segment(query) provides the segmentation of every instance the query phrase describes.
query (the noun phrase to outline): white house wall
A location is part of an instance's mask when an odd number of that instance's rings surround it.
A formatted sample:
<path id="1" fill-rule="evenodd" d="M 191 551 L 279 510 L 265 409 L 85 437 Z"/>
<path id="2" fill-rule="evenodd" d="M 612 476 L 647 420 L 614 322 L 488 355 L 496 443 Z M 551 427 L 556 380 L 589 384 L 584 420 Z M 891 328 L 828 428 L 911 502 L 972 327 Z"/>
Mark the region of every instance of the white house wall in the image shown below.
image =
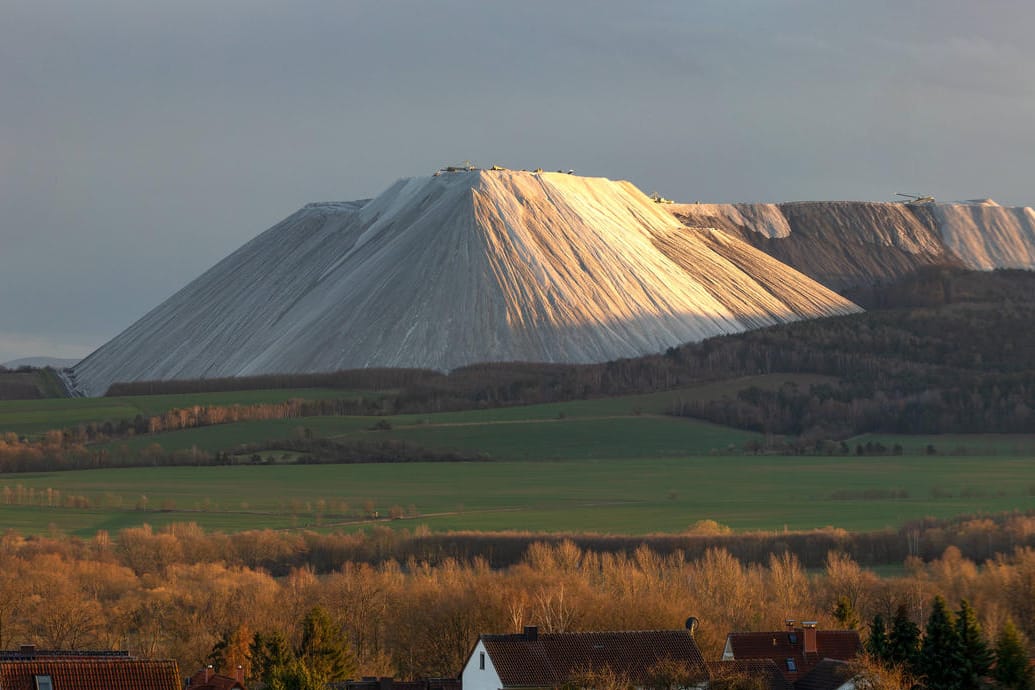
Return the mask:
<path id="1" fill-rule="evenodd" d="M 502 682 L 483 643 L 480 639 L 464 667 L 461 678 L 463 690 L 501 690 Z M 481 654 L 485 657 L 485 668 L 481 670 L 480 665 Z"/>

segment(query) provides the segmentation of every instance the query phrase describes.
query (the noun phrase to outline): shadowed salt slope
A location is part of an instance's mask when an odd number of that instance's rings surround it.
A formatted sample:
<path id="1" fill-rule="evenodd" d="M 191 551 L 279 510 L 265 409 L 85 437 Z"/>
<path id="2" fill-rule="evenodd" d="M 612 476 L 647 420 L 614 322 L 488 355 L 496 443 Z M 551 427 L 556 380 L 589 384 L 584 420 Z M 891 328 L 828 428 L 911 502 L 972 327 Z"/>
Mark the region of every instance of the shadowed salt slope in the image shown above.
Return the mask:
<path id="1" fill-rule="evenodd" d="M 656 352 L 681 343 L 795 319 L 849 313 L 857 306 L 738 240 L 712 230 L 688 229 L 629 183 L 551 173 L 476 171 L 400 180 L 370 203 L 310 204 L 245 245 L 74 367 L 79 392 L 99 396 L 115 381 L 231 376 L 373 367 L 425 367 L 445 370 L 482 361 L 592 362 Z"/>
<path id="2" fill-rule="evenodd" d="M 916 204 L 838 201 L 832 202 L 799 202 L 776 204 L 673 204 L 665 207 L 686 225 L 718 228 L 747 242 L 835 290 L 895 280 L 925 265 L 953 265 L 982 270 L 1001 268 L 1035 268 L 1035 211 L 1029 208 L 1004 208 L 987 199 L 960 203 Z"/>
<path id="3" fill-rule="evenodd" d="M 687 225 L 716 227 L 747 242 L 829 287 L 838 290 L 893 280 L 926 265 L 937 264 L 960 265 L 959 259 L 944 247 L 930 212 L 926 207 L 891 203 L 855 202 L 795 202 L 779 204 L 681 204 L 668 206 L 669 210 Z"/>
<path id="4" fill-rule="evenodd" d="M 942 238 L 947 248 L 961 258 L 968 267 L 983 270 L 1006 268 L 1035 269 L 1035 210 L 1029 207 L 1002 207 L 990 199 L 948 204 L 934 204 L 934 212 Z"/>

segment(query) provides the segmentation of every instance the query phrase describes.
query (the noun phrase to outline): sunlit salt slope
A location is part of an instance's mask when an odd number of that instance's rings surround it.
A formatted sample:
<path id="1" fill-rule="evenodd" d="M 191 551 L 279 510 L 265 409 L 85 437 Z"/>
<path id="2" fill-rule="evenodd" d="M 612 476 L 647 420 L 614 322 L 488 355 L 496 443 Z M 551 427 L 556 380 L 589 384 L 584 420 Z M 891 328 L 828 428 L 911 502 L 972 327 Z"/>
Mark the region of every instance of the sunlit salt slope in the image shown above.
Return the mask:
<path id="1" fill-rule="evenodd" d="M 892 281 L 926 265 L 952 265 L 982 270 L 1001 268 L 1035 268 L 1035 212 L 1030 208 L 1004 208 L 989 200 L 952 203 L 922 203 L 914 204 L 844 201 L 767 204 L 674 204 L 665 207 L 687 225 L 720 228 L 836 290 Z"/>
<path id="2" fill-rule="evenodd" d="M 381 366 L 447 369 L 482 361 L 592 362 L 661 351 L 669 346 L 784 321 L 852 312 L 855 305 L 744 243 L 717 231 L 688 229 L 629 183 L 561 174 L 506 171 L 467 171 L 401 180 L 369 203 L 310 204 L 236 251 L 76 366 L 73 375 L 82 394 L 99 395 L 114 381 L 232 376 Z"/>

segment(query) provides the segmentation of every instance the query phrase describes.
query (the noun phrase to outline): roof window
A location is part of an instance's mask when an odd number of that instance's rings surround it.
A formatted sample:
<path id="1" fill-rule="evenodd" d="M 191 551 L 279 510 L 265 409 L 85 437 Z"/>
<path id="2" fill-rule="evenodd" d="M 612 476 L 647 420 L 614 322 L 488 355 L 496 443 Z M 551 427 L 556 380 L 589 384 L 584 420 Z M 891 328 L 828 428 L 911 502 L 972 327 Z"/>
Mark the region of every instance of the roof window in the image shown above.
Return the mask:
<path id="1" fill-rule="evenodd" d="M 54 690 L 51 675 L 35 675 L 34 680 L 35 690 Z"/>
<path id="2" fill-rule="evenodd" d="M 797 671 L 797 667 L 795 659 L 791 658 L 787 658 L 786 661 L 787 671 Z"/>

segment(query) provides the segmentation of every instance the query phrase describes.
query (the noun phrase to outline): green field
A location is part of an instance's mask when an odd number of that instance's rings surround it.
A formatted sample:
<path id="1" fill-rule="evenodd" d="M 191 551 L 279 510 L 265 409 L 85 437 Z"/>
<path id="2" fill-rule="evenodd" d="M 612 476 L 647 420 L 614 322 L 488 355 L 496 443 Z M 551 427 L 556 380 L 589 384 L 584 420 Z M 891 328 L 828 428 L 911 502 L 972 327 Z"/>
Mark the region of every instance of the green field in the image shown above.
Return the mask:
<path id="1" fill-rule="evenodd" d="M 694 420 L 651 416 L 464 422 L 457 422 L 431 415 L 416 421 L 408 418 L 328 417 L 246 422 L 144 436 L 104 444 L 110 448 L 123 445 L 135 450 L 157 443 L 168 451 L 196 448 L 213 452 L 232 449 L 243 444 L 295 437 L 302 428 L 311 430 L 314 436 L 325 436 L 341 441 L 355 440 L 370 443 L 388 440 L 406 441 L 435 451 L 456 451 L 474 455 L 481 454 L 495 460 L 534 460 L 593 459 L 651 456 L 676 456 L 728 451 L 759 435 Z M 372 426 L 380 419 L 386 419 L 393 427 L 387 431 L 372 431 Z"/>
<path id="2" fill-rule="evenodd" d="M 0 433 L 7 432 L 30 435 L 91 422 L 117 421 L 121 419 L 132 419 L 139 415 L 149 416 L 161 414 L 171 409 L 189 407 L 196 405 L 243 405 L 285 401 L 293 398 L 312 399 L 326 399 L 355 397 L 361 394 L 351 391 L 324 389 L 283 389 L 208 393 L 100 398 L 63 398 L 11 401 L 0 401 Z"/>
<path id="3" fill-rule="evenodd" d="M 590 531 L 633 534 L 682 531 L 698 520 L 713 519 L 737 529 L 802 529 L 829 525 L 854 530 L 884 528 L 927 515 L 947 517 L 967 512 L 1021 510 L 1035 507 L 1029 488 L 1035 484 L 1035 462 L 1024 458 L 974 457 L 819 458 L 755 456 L 696 456 L 672 458 L 635 457 L 531 463 L 513 462 L 145 468 L 0 476 L 0 489 L 34 489 L 38 498 L 47 489 L 88 497 L 95 508 L 81 509 L 0 505 L 0 518 L 5 526 L 35 533 L 54 528 L 83 536 L 145 522 L 153 524 L 190 520 L 214 529 L 317 527 L 351 530 L 371 523 L 357 515 L 369 501 L 384 517 L 393 506 L 416 510 L 418 516 L 390 523 L 396 526 L 428 525 L 432 529 Z M 867 489 L 908 491 L 907 499 L 839 499 L 836 492 Z M 349 503 L 349 514 L 335 516 L 329 507 L 319 524 L 316 512 L 322 499 L 330 507 L 340 500 Z"/>
<path id="4" fill-rule="evenodd" d="M 368 430 L 381 418 L 361 417 L 319 417 L 239 423 L 155 434 L 107 443 L 108 448 L 124 445 L 135 451 L 156 443 L 168 451 L 196 448 L 212 452 L 231 450 L 240 445 L 293 437 L 300 428 L 309 428 L 315 436 L 372 441 L 391 439 L 407 441 L 432 449 L 486 454 L 495 459 L 529 460 L 657 455 L 667 456 L 724 451 L 760 437 L 753 433 L 695 421 L 661 416 L 681 401 L 708 400 L 731 395 L 750 386 L 773 388 L 792 380 L 800 387 L 829 380 L 823 376 L 766 375 L 657 393 L 536 405 L 507 407 L 436 414 L 402 415 L 382 418 L 392 424 L 392 430 L 375 432 Z M 305 397 L 302 390 L 286 397 Z M 156 407 L 172 396 L 161 396 Z"/>
<path id="5" fill-rule="evenodd" d="M 635 534 L 682 531 L 699 520 L 712 519 L 739 530 L 830 527 L 860 530 L 897 526 L 909 519 L 1035 508 L 1035 436 L 857 437 L 848 443 L 901 444 L 906 454 L 892 457 L 790 457 L 744 454 L 745 445 L 760 435 L 694 420 L 663 415 L 680 401 L 727 396 L 746 386 L 783 386 L 787 376 L 765 376 L 654 394 L 519 407 L 387 417 L 320 417 L 236 423 L 137 437 L 108 443 L 138 449 L 157 443 L 167 451 L 196 448 L 212 452 L 232 450 L 244 444 L 299 437 L 301 429 L 346 443 L 396 440 L 436 451 L 454 451 L 487 459 L 483 462 L 332 465 L 297 465 L 280 462 L 280 450 L 262 454 L 279 464 L 208 467 L 162 467 L 0 475 L 0 525 L 28 532 L 60 531 L 84 536 L 146 522 L 155 525 L 192 520 L 210 529 L 289 528 L 360 529 L 376 522 L 409 528 L 424 524 L 433 529 L 585 531 Z M 349 392 L 316 389 L 84 400 L 47 400 L 0 404 L 0 424 L 38 430 L 91 419 L 154 414 L 176 406 L 265 402 L 297 397 L 341 397 Z M 818 377 L 793 377 L 800 386 L 824 380 Z M 392 512 L 405 516 L 389 523 L 383 519 Z M 934 445 L 940 454 L 927 456 L 927 445 Z M 950 453 L 967 447 L 968 455 Z M 373 430 L 379 421 L 390 428 Z"/>
<path id="6" fill-rule="evenodd" d="M 387 394 L 332 389 L 312 388 L 137 396 L 0 401 L 0 433 L 11 432 L 30 435 L 91 422 L 114 421 L 161 414 L 171 409 L 202 405 L 244 405 L 283 401 L 294 398 L 307 399 L 334 399 Z M 778 374 L 734 379 L 686 389 L 647 394 L 542 405 L 494 409 L 457 413 L 451 418 L 455 421 L 481 420 L 552 419 L 562 413 L 572 416 L 589 416 L 630 415 L 638 413 L 662 414 L 681 400 L 704 400 L 731 395 L 746 387 L 776 388 L 790 380 L 802 387 L 831 380 L 823 376 Z M 418 415 L 409 419 L 417 420 L 422 416 Z"/>
<path id="7" fill-rule="evenodd" d="M 845 441 L 854 450 L 857 444 L 880 443 L 889 449 L 899 444 L 907 454 L 925 454 L 928 447 L 932 447 L 938 454 L 953 455 L 981 455 L 985 454 L 1024 455 L 1035 457 L 1035 436 L 1016 434 L 975 434 L 915 435 L 911 436 L 888 434 L 865 434 Z"/>

